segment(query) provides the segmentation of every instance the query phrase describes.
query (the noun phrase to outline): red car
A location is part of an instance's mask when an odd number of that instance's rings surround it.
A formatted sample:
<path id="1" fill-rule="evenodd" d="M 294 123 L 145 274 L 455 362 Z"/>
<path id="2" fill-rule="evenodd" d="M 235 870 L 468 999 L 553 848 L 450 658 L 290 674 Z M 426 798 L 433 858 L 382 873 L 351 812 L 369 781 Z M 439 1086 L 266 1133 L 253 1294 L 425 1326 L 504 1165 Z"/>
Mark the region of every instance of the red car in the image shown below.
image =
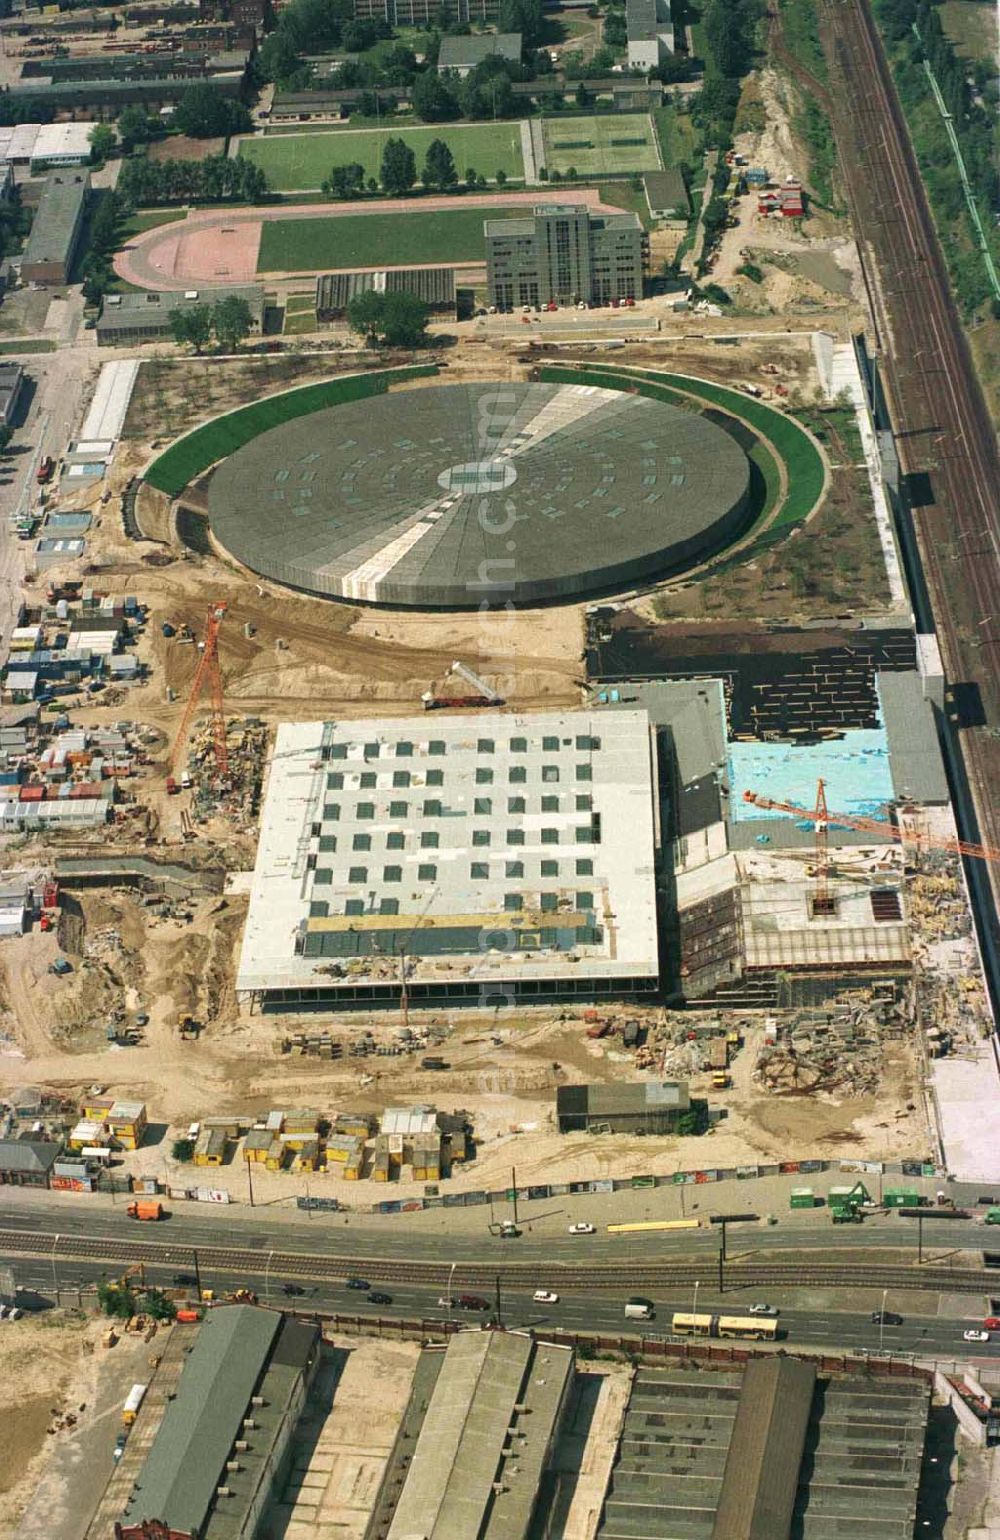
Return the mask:
<path id="1" fill-rule="evenodd" d="M 983 1321 L 983 1328 L 989 1330 L 1000 1330 L 1000 1316 L 988 1316 Z"/>
<path id="2" fill-rule="evenodd" d="M 37 474 L 37 483 L 42 484 L 47 482 L 52 478 L 55 468 L 55 463 L 51 456 L 47 456 L 43 458 L 38 467 Z"/>

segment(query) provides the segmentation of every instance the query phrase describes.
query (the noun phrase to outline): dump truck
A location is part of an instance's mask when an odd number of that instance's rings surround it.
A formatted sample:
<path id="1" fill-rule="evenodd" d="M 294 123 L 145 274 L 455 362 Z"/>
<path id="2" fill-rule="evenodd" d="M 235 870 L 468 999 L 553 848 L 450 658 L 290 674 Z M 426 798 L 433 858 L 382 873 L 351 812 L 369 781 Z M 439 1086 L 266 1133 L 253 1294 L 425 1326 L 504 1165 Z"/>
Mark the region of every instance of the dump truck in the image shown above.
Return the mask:
<path id="1" fill-rule="evenodd" d="M 130 1202 L 127 1206 L 126 1212 L 128 1216 L 139 1221 L 158 1221 L 165 1218 L 165 1212 L 159 1200 L 145 1200 L 141 1199 Z"/>
<path id="2" fill-rule="evenodd" d="M 727 1040 L 724 1036 L 712 1037 L 709 1046 L 709 1066 L 712 1071 L 726 1071 L 728 1067 L 729 1047 Z"/>
<path id="3" fill-rule="evenodd" d="M 224 1297 L 227 1302 L 256 1305 L 258 1301 L 258 1297 L 256 1293 L 246 1288 L 240 1288 L 226 1293 Z"/>

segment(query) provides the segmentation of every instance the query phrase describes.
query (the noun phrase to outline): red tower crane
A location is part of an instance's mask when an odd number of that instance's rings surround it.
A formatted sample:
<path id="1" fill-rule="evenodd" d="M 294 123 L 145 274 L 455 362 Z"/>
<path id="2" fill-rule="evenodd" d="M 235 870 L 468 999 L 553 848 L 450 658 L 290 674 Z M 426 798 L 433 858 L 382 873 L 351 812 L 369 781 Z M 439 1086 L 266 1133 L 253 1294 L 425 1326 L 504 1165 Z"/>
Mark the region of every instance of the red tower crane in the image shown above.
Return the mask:
<path id="1" fill-rule="evenodd" d="M 816 809 L 780 802 L 751 790 L 744 791 L 743 800 L 758 807 L 813 821 L 816 826 L 816 854 L 817 872 L 820 876 L 820 892 L 824 891 L 827 872 L 827 848 L 829 827 L 838 825 L 873 835 L 882 840 L 913 846 L 919 849 L 937 849 L 992 862 L 1000 863 L 1000 850 L 947 836 L 929 834 L 913 829 L 900 827 L 885 820 L 861 817 L 829 811 L 826 804 L 825 783 L 821 778 L 818 782 Z"/>
<path id="2" fill-rule="evenodd" d="M 228 606 L 221 602 L 208 610 L 205 637 L 188 700 L 171 751 L 168 763 L 168 773 L 171 779 L 187 740 L 192 719 L 199 702 L 206 680 L 210 684 L 212 727 L 216 768 L 221 778 L 228 774 L 228 763 L 222 685 L 218 654 L 218 634 Z"/>

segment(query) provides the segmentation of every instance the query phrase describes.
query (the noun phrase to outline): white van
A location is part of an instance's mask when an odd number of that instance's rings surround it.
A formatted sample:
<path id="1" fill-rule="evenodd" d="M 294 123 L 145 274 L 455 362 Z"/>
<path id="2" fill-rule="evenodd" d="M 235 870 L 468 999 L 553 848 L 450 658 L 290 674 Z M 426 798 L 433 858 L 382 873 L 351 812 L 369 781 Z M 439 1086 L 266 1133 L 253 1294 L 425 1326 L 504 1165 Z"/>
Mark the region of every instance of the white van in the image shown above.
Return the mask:
<path id="1" fill-rule="evenodd" d="M 653 1302 L 639 1297 L 634 1297 L 625 1304 L 625 1319 L 652 1320 L 655 1315 L 655 1308 Z"/>

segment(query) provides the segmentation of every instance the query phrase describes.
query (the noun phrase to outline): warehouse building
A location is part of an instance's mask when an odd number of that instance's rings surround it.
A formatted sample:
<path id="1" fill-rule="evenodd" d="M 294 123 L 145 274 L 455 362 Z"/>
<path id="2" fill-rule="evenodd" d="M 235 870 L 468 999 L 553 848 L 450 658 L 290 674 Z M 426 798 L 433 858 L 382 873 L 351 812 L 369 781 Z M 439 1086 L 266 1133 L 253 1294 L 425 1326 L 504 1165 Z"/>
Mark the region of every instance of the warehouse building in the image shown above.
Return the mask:
<path id="1" fill-rule="evenodd" d="M 653 766 L 648 718 L 643 711 L 597 715 L 583 711 L 529 715 L 482 714 L 281 725 L 271 763 L 237 982 L 241 997 L 270 1008 L 324 1002 L 394 1005 L 405 989 L 410 1002 L 470 1002 L 652 994 L 658 981 Z"/>
<path id="2" fill-rule="evenodd" d="M 0 1144 L 0 1185 L 41 1187 L 48 1188 L 51 1184 L 52 1169 L 61 1152 L 61 1144 L 37 1140 L 15 1139 L 1 1139 Z"/>
<path id="3" fill-rule="evenodd" d="M 253 285 L 204 291 L 146 291 L 107 295 L 95 327 L 98 346 L 133 346 L 147 342 L 168 340 L 172 337 L 171 316 L 177 311 L 211 307 L 228 298 L 242 299 L 248 306 L 251 316 L 251 336 L 259 336 L 263 326 L 264 292 L 260 286 Z"/>
<path id="4" fill-rule="evenodd" d="M 670 0 L 626 0 L 627 61 L 629 69 L 654 70 L 674 51 L 674 34 Z"/>
<path id="5" fill-rule="evenodd" d="M 90 183 L 87 172 L 52 173 L 46 180 L 28 239 L 19 264 L 22 282 L 43 285 L 62 285 L 68 283 L 83 226 Z"/>
<path id="6" fill-rule="evenodd" d="M 686 1082 L 664 1082 L 644 1081 L 600 1084 L 575 1084 L 558 1086 L 556 1096 L 557 1125 L 559 1132 L 666 1134 L 676 1132 L 681 1119 L 693 1110 Z"/>
<path id="7" fill-rule="evenodd" d="M 500 58 L 514 65 L 520 65 L 522 49 L 522 34 L 515 32 L 503 32 L 463 36 L 444 35 L 441 40 L 438 61 L 438 73 L 452 72 L 464 78 L 487 59 Z"/>
<path id="8" fill-rule="evenodd" d="M 320 1360 L 320 1329 L 249 1305 L 215 1307 L 204 1319 L 124 1511 L 115 1525 L 115 1540 L 251 1540 L 267 1531 L 269 1509 L 286 1478 L 291 1440 Z"/>
<path id="9" fill-rule="evenodd" d="M 597 1534 L 599 1540 L 745 1540 L 912 1540 L 929 1402 L 929 1385 L 924 1379 L 821 1377 L 813 1363 L 788 1357 L 751 1360 L 745 1369 L 700 1370 L 688 1364 L 675 1368 L 641 1369 L 634 1379 Z"/>
<path id="10" fill-rule="evenodd" d="M 648 255 L 648 239 L 636 213 L 597 215 L 582 205 L 545 204 L 536 206 L 530 217 L 484 221 L 489 302 L 506 310 L 525 305 L 587 303 L 599 304 L 641 298 Z"/>
<path id="11" fill-rule="evenodd" d="M 357 20 L 386 21 L 391 28 L 440 26 L 447 19 L 447 25 L 497 23 L 500 11 L 500 0 L 354 0 L 354 15 Z"/>
<path id="12" fill-rule="evenodd" d="M 318 321 L 326 323 L 342 320 L 352 299 L 368 291 L 385 294 L 406 293 L 414 296 L 426 304 L 430 313 L 456 318 L 456 288 L 454 267 L 422 267 L 422 268 L 343 272 L 319 275 L 316 282 L 316 311 Z"/>
<path id="13" fill-rule="evenodd" d="M 683 174 L 676 167 L 664 170 L 644 173 L 643 186 L 651 217 L 665 223 L 686 224 L 691 212 L 690 198 Z"/>
<path id="14" fill-rule="evenodd" d="M 0 363 L 0 422 L 8 426 L 12 424 L 26 380 L 23 366 L 13 362 Z"/>
<path id="15" fill-rule="evenodd" d="M 435 1350 L 440 1364 L 387 1534 L 388 1540 L 527 1540 L 543 1479 L 568 1408 L 574 1381 L 574 1350 L 535 1341 L 529 1334 L 487 1331 L 463 1332 L 452 1338 L 445 1351 Z"/>

